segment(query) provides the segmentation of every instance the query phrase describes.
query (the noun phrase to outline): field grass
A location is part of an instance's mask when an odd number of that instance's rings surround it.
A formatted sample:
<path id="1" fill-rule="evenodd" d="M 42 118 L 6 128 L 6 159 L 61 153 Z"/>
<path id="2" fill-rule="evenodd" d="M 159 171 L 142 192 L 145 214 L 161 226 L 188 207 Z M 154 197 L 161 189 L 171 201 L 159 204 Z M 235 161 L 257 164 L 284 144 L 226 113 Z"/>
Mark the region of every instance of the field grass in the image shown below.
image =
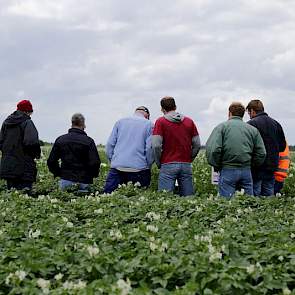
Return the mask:
<path id="1" fill-rule="evenodd" d="M 35 197 L 30 197 L 17 192 L 7 192 L 2 181 L 0 188 L 0 201 L 1 205 L 0 226 L 0 294 L 182 294 L 235 294 L 295 294 L 295 192 L 294 165 L 292 164 L 282 197 L 258 198 L 239 195 L 229 201 L 216 197 L 216 188 L 210 182 L 210 168 L 206 163 L 203 152 L 193 163 L 194 183 L 197 191 L 195 196 L 186 198 L 156 191 L 158 171 L 154 166 L 151 189 L 143 190 L 131 185 L 123 186 L 111 195 L 100 194 L 109 168 L 103 151 L 99 151 L 104 163 L 89 195 L 80 196 L 73 192 L 62 192 L 57 189 L 57 182 L 48 171 L 46 166 L 47 148 L 38 164 L 39 171 L 38 180 L 34 189 Z"/>

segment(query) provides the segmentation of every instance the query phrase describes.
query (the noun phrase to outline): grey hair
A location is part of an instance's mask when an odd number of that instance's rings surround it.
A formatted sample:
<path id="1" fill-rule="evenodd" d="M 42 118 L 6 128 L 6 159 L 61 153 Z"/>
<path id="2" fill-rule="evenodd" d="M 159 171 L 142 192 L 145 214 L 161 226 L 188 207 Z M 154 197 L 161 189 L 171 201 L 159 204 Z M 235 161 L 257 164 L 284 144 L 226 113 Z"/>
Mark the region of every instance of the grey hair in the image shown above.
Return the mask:
<path id="1" fill-rule="evenodd" d="M 76 113 L 72 116 L 71 120 L 72 124 L 72 126 L 84 126 L 85 124 L 85 117 L 80 113 Z"/>

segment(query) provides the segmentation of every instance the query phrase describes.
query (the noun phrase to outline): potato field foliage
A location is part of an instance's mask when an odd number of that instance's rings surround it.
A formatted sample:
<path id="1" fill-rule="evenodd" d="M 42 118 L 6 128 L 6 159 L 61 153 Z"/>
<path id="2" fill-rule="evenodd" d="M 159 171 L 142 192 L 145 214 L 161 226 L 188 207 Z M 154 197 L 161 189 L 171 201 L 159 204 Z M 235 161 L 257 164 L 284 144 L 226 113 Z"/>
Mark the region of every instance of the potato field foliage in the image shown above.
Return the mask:
<path id="1" fill-rule="evenodd" d="M 57 189 L 57 182 L 47 170 L 46 161 L 49 150 L 45 148 L 43 158 L 38 161 L 39 173 L 33 198 L 15 191 L 9 192 L 5 190 L 4 182 L 0 182 L 0 294 L 146 294 L 188 294 L 221 295 L 232 294 L 295 294 L 295 167 L 292 163 L 290 175 L 286 182 L 283 195 L 279 197 L 260 198 L 238 195 L 229 201 L 217 197 L 216 187 L 210 184 L 210 169 L 205 160 L 204 153 L 200 154 L 193 164 L 195 186 L 197 191 L 195 196 L 184 198 L 171 194 L 156 192 L 158 171 L 154 166 L 151 189 L 144 190 L 132 185 L 123 186 L 111 195 L 100 194 L 109 168 L 102 150 L 100 153 L 103 160 L 100 177 L 96 180 L 89 195 L 79 195 L 74 191 L 62 192 Z"/>

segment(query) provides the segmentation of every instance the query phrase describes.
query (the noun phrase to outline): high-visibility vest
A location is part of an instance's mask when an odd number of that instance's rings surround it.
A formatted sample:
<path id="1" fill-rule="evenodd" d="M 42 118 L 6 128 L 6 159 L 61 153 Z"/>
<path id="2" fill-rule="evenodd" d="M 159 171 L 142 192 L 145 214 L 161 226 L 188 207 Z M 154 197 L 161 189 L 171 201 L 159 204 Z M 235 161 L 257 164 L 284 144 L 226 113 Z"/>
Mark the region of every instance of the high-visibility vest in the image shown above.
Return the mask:
<path id="1" fill-rule="evenodd" d="M 284 182 L 288 175 L 290 163 L 290 156 L 289 147 L 287 143 L 285 151 L 280 153 L 279 156 L 279 165 L 277 170 L 275 173 L 275 180 L 279 182 Z"/>

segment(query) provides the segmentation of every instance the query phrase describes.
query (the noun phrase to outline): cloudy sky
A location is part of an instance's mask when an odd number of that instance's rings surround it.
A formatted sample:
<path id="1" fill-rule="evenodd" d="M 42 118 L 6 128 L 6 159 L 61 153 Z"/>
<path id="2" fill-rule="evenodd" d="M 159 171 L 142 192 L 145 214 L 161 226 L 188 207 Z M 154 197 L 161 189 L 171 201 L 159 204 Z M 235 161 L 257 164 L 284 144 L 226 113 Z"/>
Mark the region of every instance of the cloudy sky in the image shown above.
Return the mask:
<path id="1" fill-rule="evenodd" d="M 35 111 L 33 118 L 42 140 L 52 141 L 68 129 L 71 115 L 75 112 L 81 112 L 86 115 L 87 132 L 98 143 L 105 143 L 115 121 L 121 117 L 131 115 L 135 106 L 144 105 L 150 108 L 153 120 L 161 115 L 159 103 L 161 97 L 168 95 L 175 96 L 179 111 L 195 119 L 203 144 L 215 125 L 226 119 L 228 105 L 233 101 L 242 101 L 246 103 L 253 98 L 262 99 L 268 112 L 283 125 L 289 142 L 295 145 L 295 1 L 291 0 L 148 0 L 0 0 L 0 118 L 2 122 L 14 109 L 18 100 L 28 98 L 33 102 Z"/>

